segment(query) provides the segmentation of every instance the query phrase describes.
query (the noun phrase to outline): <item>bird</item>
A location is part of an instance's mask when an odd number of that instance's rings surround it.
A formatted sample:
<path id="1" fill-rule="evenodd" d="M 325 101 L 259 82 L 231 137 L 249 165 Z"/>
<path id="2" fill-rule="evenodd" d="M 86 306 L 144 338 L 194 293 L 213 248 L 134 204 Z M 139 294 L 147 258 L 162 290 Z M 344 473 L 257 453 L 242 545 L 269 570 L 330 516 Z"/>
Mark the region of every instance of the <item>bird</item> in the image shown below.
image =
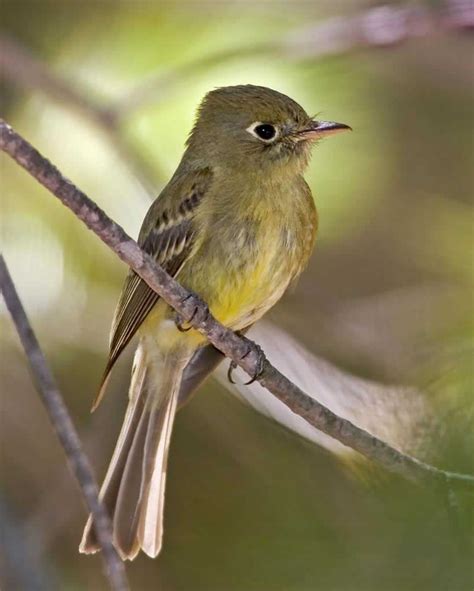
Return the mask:
<path id="1" fill-rule="evenodd" d="M 313 250 L 318 226 L 318 216 L 311 191 L 303 176 L 309 162 L 313 146 L 327 136 L 351 129 L 347 124 L 314 119 L 293 99 L 273 89 L 249 84 L 217 88 L 207 93 L 201 103 L 182 158 L 174 174 L 146 214 L 138 238 L 139 245 L 195 296 L 205 302 L 213 316 L 226 327 L 244 333 L 272 307 L 302 272 Z M 93 409 L 97 407 L 103 397 L 113 366 L 133 336 L 138 336 L 129 389 L 129 400 L 123 424 L 100 494 L 112 522 L 113 543 L 122 560 L 133 560 L 141 550 L 154 559 L 162 548 L 165 487 L 168 453 L 176 411 L 223 359 L 222 353 L 206 342 L 205 337 L 190 326 L 184 327 L 181 318 L 131 269 L 125 280 L 112 323 L 108 361 Z M 100 549 L 90 515 L 79 548 L 81 553 L 94 553 Z"/>

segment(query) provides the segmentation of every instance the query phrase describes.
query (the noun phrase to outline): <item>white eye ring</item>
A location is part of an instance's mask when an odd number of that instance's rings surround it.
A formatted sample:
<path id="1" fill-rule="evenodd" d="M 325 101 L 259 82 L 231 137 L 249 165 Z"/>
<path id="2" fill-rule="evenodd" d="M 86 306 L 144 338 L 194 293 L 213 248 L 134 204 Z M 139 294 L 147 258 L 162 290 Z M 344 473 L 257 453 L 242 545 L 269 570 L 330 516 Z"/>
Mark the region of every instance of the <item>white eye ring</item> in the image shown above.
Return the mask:
<path id="1" fill-rule="evenodd" d="M 270 123 L 265 123 L 260 121 L 256 121 L 249 126 L 246 131 L 261 141 L 265 143 L 271 143 L 277 139 L 279 135 L 279 131 L 277 127 Z M 274 131 L 273 135 L 266 137 L 262 134 L 261 136 L 257 131 L 257 128 L 269 128 L 260 130 L 268 133 L 268 132 Z"/>

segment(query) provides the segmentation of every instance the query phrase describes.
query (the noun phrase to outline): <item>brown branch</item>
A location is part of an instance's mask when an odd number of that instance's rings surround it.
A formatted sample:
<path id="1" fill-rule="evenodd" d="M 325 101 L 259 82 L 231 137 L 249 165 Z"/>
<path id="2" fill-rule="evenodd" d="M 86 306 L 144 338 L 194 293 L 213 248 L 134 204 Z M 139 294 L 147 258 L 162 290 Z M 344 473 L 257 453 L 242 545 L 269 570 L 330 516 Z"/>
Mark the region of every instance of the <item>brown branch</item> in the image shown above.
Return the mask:
<path id="1" fill-rule="evenodd" d="M 131 237 L 70 181 L 63 177 L 59 170 L 7 124 L 0 120 L 0 148 L 7 153 L 34 178 L 51 192 L 80 219 L 154 290 L 185 319 L 191 318 L 195 310 L 196 302 L 185 289 L 165 272 L 152 257 L 143 251 Z M 452 485 L 460 489 L 474 491 L 474 476 L 443 471 L 402 453 L 347 420 L 343 419 L 309 396 L 284 376 L 266 360 L 259 382 L 294 412 L 302 417 L 316 428 L 357 451 L 390 471 L 416 482 L 444 490 Z M 258 365 L 258 355 L 253 342 L 236 334 L 219 323 L 210 314 L 206 317 L 204 304 L 199 304 L 199 317 L 204 320 L 191 322 L 194 328 L 206 336 L 209 341 L 250 375 L 254 375 Z"/>
<path id="2" fill-rule="evenodd" d="M 0 254 L 0 288 L 7 307 L 14 323 L 36 382 L 37 388 L 57 436 L 65 452 L 72 471 L 76 478 L 88 509 L 94 517 L 94 522 L 98 539 L 103 551 L 103 557 L 110 586 L 113 591 L 127 591 L 129 587 L 126 578 L 124 566 L 113 545 L 111 524 L 105 509 L 99 499 L 99 491 L 89 462 L 84 452 L 79 438 L 51 371 L 48 366 L 14 285 L 3 256 Z"/>

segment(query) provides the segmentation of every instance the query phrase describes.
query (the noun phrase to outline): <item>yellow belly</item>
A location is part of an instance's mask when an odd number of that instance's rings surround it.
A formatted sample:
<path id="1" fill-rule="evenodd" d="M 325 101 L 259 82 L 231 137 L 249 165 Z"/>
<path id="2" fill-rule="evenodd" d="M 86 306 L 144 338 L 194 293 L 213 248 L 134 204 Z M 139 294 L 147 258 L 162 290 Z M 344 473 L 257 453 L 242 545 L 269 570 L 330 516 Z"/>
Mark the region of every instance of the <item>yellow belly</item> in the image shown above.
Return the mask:
<path id="1" fill-rule="evenodd" d="M 257 321 L 280 299 L 290 283 L 300 272 L 311 252 L 316 228 L 315 210 L 308 209 L 307 203 L 304 208 L 295 209 L 294 215 L 280 216 L 263 215 L 265 208 L 256 216 L 255 209 L 228 220 L 223 213 L 221 220 L 214 220 L 211 228 L 204 228 L 201 239 L 176 278 L 183 286 L 199 295 L 208 305 L 213 316 L 224 325 L 234 330 L 242 330 Z M 196 342 L 203 342 L 204 338 L 194 330 L 184 333 L 179 332 L 171 323 L 176 313 L 162 302 L 158 302 L 145 324 L 144 329 L 156 331 L 165 337 L 158 340 L 169 342 L 171 347 L 179 339 L 191 339 Z"/>
<path id="2" fill-rule="evenodd" d="M 209 300 L 210 309 L 214 316 L 223 324 L 235 330 L 243 329 L 256 321 L 280 299 L 286 289 L 291 278 L 289 273 L 280 268 L 275 268 L 275 262 L 273 257 L 263 257 L 258 261 L 254 262 L 253 268 L 247 268 L 241 275 L 235 274 L 231 277 L 225 274 L 220 275 L 218 282 L 219 289 L 213 293 Z"/>
<path id="3" fill-rule="evenodd" d="M 265 227 L 261 230 L 254 225 L 253 229 L 242 235 L 242 240 L 232 239 L 220 243 L 209 241 L 185 267 L 179 277 L 181 283 L 197 293 L 207 302 L 212 313 L 221 323 L 235 330 L 241 330 L 259 319 L 283 294 L 295 272 L 295 258 L 297 254 L 294 249 L 285 249 L 281 239 L 281 231 L 279 227 Z M 236 231 L 237 237 L 242 234 Z"/>
<path id="4" fill-rule="evenodd" d="M 188 262 L 177 278 L 183 286 L 198 294 L 208 305 L 213 316 L 224 325 L 234 330 L 241 330 L 251 325 L 264 315 L 282 296 L 292 277 L 290 261 L 279 249 L 272 248 L 264 249 L 260 248 L 257 259 L 242 259 L 242 253 L 234 253 L 239 259 L 229 259 L 226 265 L 220 256 L 206 257 L 196 257 Z M 147 334 L 153 333 L 158 341 L 167 348 L 173 347 L 184 339 L 197 345 L 205 341 L 204 337 L 194 329 L 184 333 L 177 330 L 174 323 L 175 312 L 160 300 L 142 326 L 140 332 Z"/>

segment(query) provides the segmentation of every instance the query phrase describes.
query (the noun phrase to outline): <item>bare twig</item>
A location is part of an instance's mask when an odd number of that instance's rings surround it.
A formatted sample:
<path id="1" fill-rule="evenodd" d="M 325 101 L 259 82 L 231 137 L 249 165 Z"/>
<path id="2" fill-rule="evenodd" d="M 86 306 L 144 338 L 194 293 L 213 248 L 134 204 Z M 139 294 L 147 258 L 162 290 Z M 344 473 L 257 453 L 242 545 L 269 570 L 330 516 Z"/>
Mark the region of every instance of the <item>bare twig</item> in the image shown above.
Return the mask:
<path id="1" fill-rule="evenodd" d="M 150 255 L 141 250 L 137 243 L 133 240 L 91 200 L 60 173 L 58 169 L 7 124 L 0 120 L 0 148 L 8 154 L 31 175 L 57 197 L 154 290 L 185 319 L 193 318 L 196 302 L 185 289 L 165 272 Z M 359 452 L 388 470 L 413 481 L 444 490 L 451 486 L 467 490 L 474 491 L 474 476 L 443 471 L 402 453 L 347 420 L 343 419 L 309 396 L 284 376 L 266 360 L 259 382 L 294 412 L 301 416 L 313 426 Z M 209 341 L 250 375 L 254 375 L 258 366 L 258 354 L 252 342 L 224 327 L 209 314 L 207 318 L 203 303 L 197 316 L 205 320 L 191 322 L 192 326 L 206 336 Z"/>
<path id="2" fill-rule="evenodd" d="M 124 567 L 112 543 L 111 524 L 104 507 L 99 500 L 98 488 L 89 462 L 82 449 L 81 443 L 58 388 L 30 324 L 7 267 L 4 258 L 0 254 L 0 287 L 7 307 L 14 323 L 36 382 L 42 400 L 57 436 L 67 456 L 71 468 L 78 482 L 88 509 L 94 516 L 94 522 L 98 539 L 102 548 L 110 588 L 114 591 L 125 591 L 129 590 Z"/>

